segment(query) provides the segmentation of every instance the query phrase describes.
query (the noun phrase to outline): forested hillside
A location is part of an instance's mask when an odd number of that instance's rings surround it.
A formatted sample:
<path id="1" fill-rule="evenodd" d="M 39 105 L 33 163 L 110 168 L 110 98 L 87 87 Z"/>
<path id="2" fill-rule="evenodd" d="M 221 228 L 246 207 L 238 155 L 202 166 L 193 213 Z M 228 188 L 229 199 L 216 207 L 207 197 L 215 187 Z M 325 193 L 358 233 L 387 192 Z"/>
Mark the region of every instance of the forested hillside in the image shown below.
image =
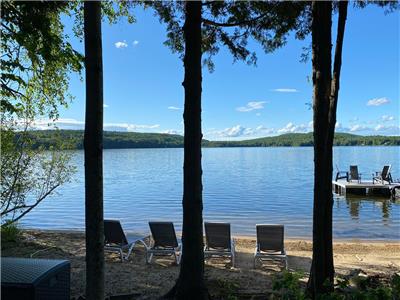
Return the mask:
<path id="1" fill-rule="evenodd" d="M 103 144 L 105 149 L 136 148 L 178 148 L 183 147 L 183 136 L 177 135 L 154 133 L 122 132 L 105 131 Z M 203 140 L 203 147 L 268 147 L 291 146 L 313 146 L 313 138 L 312 133 L 290 133 L 277 136 L 238 141 L 213 141 Z M 40 147 L 49 148 L 58 141 L 62 141 L 66 149 L 83 149 L 83 131 L 79 130 L 45 130 L 43 131 L 31 131 L 30 133 L 34 141 L 34 147 Z M 344 133 L 336 133 L 335 138 L 335 146 L 378 146 L 383 145 L 387 146 L 400 145 L 400 136 L 363 136 Z"/>

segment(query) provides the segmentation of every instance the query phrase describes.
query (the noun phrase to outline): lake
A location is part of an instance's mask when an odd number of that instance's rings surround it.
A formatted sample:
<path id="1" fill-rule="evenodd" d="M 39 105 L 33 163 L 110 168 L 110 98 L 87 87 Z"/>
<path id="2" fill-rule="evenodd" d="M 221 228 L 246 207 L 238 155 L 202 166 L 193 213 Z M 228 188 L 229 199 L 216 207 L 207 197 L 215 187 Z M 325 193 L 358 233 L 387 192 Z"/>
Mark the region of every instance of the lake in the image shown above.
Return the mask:
<path id="1" fill-rule="evenodd" d="M 278 147 L 274 148 L 203 148 L 203 183 L 204 221 L 231 222 L 233 235 L 255 235 L 255 223 L 272 223 L 285 224 L 285 236 L 310 238 L 312 234 L 313 182 L 313 147 Z M 116 150 L 104 150 L 104 218 L 120 219 L 126 232 L 148 233 L 148 220 L 173 221 L 177 231 L 181 231 L 182 213 L 181 203 L 182 195 L 183 149 L 118 149 Z M 372 198 L 368 196 L 339 197 L 335 195 L 333 211 L 334 219 L 333 229 L 335 238 L 377 239 L 400 240 L 400 202 L 384 198 Z M 72 163 L 78 168 L 72 181 L 58 189 L 58 194 L 48 198 L 22 220 L 21 225 L 27 228 L 84 230 L 84 182 L 83 151 L 73 151 Z M 400 177 L 399 167 L 400 147 L 334 147 L 334 162 L 343 170 L 347 170 L 350 164 L 358 165 L 363 179 L 371 180 L 373 172 L 382 170 L 382 165 L 391 164 L 393 180 Z"/>

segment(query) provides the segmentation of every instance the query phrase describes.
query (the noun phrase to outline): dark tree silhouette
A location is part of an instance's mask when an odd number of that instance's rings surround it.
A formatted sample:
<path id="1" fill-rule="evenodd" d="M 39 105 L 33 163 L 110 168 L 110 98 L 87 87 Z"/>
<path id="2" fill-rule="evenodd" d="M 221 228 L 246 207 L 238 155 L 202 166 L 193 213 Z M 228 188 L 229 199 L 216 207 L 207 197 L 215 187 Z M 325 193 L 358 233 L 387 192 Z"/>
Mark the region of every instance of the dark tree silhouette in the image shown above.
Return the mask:
<path id="1" fill-rule="evenodd" d="M 314 116 L 313 120 L 314 132 L 314 197 L 313 220 L 313 257 L 309 283 L 310 292 L 313 294 L 331 290 L 332 286 L 334 271 L 332 245 L 332 210 L 333 200 L 331 188 L 332 166 L 328 157 L 330 152 L 327 148 L 327 138 L 329 131 L 329 124 L 328 120 L 331 89 L 331 37 L 332 15 L 332 2 L 329 1 L 319 2 L 314 1 L 312 5 L 312 58 L 314 91 L 313 96 L 313 104 Z"/>
<path id="2" fill-rule="evenodd" d="M 251 64 L 256 62 L 255 53 L 251 53 L 247 48 L 247 39 L 251 37 L 260 42 L 266 52 L 271 52 L 275 49 L 285 44 L 288 31 L 296 28 L 299 24 L 298 19 L 302 19 L 303 3 L 291 6 L 285 3 L 254 2 L 250 1 L 239 2 L 211 1 L 188 1 L 186 2 L 154 2 L 150 4 L 156 9 L 161 19 L 168 24 L 168 40 L 166 44 L 176 51 L 184 54 L 185 79 L 183 84 L 185 89 L 185 102 L 184 123 L 185 127 L 184 148 L 185 153 L 184 162 L 183 228 L 183 253 L 179 278 L 174 286 L 164 298 L 187 299 L 205 299 L 209 297 L 204 282 L 204 264 L 202 220 L 201 139 L 201 74 L 202 52 L 209 55 L 203 62 L 212 70 L 214 66 L 210 57 L 219 51 L 219 42 L 229 49 L 235 60 L 243 60 Z M 179 15 L 182 10 L 185 12 L 183 34 Z M 202 19 L 202 8 L 208 9 L 208 14 L 212 19 Z M 237 27 L 237 30 L 224 30 L 223 27 Z"/>
<path id="3" fill-rule="evenodd" d="M 184 188 L 182 206 L 183 204 L 183 233 L 182 240 L 184 249 L 181 261 L 179 277 L 174 288 L 170 291 L 166 297 L 178 299 L 208 299 L 208 293 L 204 283 L 203 223 L 202 214 L 203 207 L 202 200 L 202 182 L 201 149 L 202 134 L 201 127 L 201 98 L 202 88 L 201 45 L 202 41 L 201 26 L 201 2 L 197 1 L 187 1 L 185 4 L 185 22 L 183 27 L 185 44 L 184 63 L 184 80 L 182 84 L 185 92 L 184 119 Z"/>
<path id="4" fill-rule="evenodd" d="M 84 140 L 85 172 L 85 204 L 86 238 L 86 299 L 95 300 L 104 299 L 104 245 L 103 210 L 103 180 L 102 157 L 103 107 L 103 78 L 102 55 L 101 20 L 101 5 L 100 1 L 84 1 L 84 32 L 85 52 L 86 86 L 86 107 Z"/>
<path id="5" fill-rule="evenodd" d="M 333 148 L 335 133 L 336 115 L 339 92 L 342 61 L 342 53 L 348 5 L 349 1 L 339 1 L 334 4 L 339 13 L 338 20 L 336 42 L 332 74 L 331 54 L 332 40 L 331 33 L 333 2 L 313 1 L 312 6 L 312 22 L 311 26 L 312 38 L 312 50 L 313 82 L 314 90 L 313 99 L 314 121 L 314 193 L 313 228 L 313 257 L 308 284 L 308 291 L 312 297 L 316 298 L 322 294 L 333 290 L 334 271 L 332 237 L 332 213 L 333 199 L 331 187 L 332 177 Z M 374 2 L 362 1 L 355 1 L 354 6 L 362 8 L 371 3 L 386 8 L 388 13 L 397 10 L 400 5 L 395 1 L 378 1 Z"/>
<path id="6" fill-rule="evenodd" d="M 334 270 L 332 236 L 332 215 L 333 197 L 331 188 L 333 155 L 333 144 L 336 121 L 336 115 L 342 57 L 342 51 L 348 5 L 348 1 L 339 1 L 339 14 L 333 74 L 331 74 L 331 50 L 332 2 L 312 2 L 312 38 L 314 101 L 313 105 L 314 115 L 314 198 L 313 225 L 313 257 L 308 286 L 309 293 L 315 298 L 320 294 L 333 290 Z"/>

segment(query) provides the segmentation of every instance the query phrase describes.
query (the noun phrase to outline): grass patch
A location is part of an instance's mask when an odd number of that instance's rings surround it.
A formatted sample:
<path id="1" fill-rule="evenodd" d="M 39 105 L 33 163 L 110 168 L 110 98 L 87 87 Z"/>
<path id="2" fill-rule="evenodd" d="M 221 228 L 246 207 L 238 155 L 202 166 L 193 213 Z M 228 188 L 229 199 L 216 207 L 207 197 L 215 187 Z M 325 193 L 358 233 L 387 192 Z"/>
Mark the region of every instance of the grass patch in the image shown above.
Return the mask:
<path id="1" fill-rule="evenodd" d="M 214 280 L 209 280 L 207 283 L 208 288 L 210 293 L 212 297 L 212 299 L 219 300 L 237 300 L 239 299 L 237 295 L 239 287 L 239 284 L 235 282 L 221 279 L 216 279 Z"/>
<path id="2" fill-rule="evenodd" d="M 364 276 L 358 273 L 359 274 L 348 276 L 343 276 L 337 277 L 334 291 L 330 293 L 321 295 L 316 299 L 337 300 L 400 300 L 400 275 L 396 273 L 389 275 L 382 275 Z M 302 274 L 285 271 L 277 276 L 273 283 L 273 288 L 274 292 L 270 299 L 301 300 L 312 299 L 306 294 L 305 285 L 301 280 L 304 276 Z"/>
<path id="3" fill-rule="evenodd" d="M 4 249 L 14 245 L 19 242 L 22 236 L 22 232 L 17 223 L 9 223 L 5 222 L 1 227 L 1 248 Z"/>

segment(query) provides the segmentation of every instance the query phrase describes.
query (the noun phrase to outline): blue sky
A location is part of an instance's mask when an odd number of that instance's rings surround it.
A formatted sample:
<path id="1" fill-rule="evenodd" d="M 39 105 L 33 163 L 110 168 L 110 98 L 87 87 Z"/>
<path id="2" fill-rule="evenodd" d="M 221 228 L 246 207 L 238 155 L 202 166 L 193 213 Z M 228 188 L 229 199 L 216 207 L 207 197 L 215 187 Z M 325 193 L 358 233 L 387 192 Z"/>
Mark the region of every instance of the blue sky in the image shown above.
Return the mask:
<path id="1" fill-rule="evenodd" d="M 257 67 L 238 62 L 234 64 L 231 55 L 223 47 L 214 60 L 216 67 L 212 74 L 203 68 L 203 133 L 206 139 L 225 140 L 244 139 L 281 134 L 288 132 L 309 132 L 311 128 L 312 112 L 306 104 L 312 100 L 311 61 L 304 63 L 300 62 L 301 49 L 310 45 L 310 37 L 303 41 L 299 41 L 290 36 L 286 46 L 270 54 L 265 54 L 256 43 L 251 42 L 249 47 L 258 53 Z M 153 12 L 135 8 L 136 24 L 127 24 L 123 19 L 116 25 L 103 24 L 104 104 L 104 129 L 125 131 L 183 133 L 182 121 L 184 92 L 181 83 L 183 79 L 183 64 L 178 55 L 171 52 L 163 43 L 166 39 L 165 25 L 159 23 Z M 350 8 L 346 28 L 337 119 L 337 131 L 361 134 L 399 135 L 399 12 L 384 15 L 384 9 L 371 5 L 362 10 Z M 58 124 L 60 128 L 83 129 L 85 102 L 85 85 L 76 75 L 71 75 L 70 91 L 76 97 L 67 110 L 62 108 Z M 73 40 L 73 45 L 83 53 L 83 45 L 77 40 Z M 72 25 L 71 20 L 65 19 L 66 30 L 70 31 Z M 335 16 L 333 28 L 337 28 Z"/>

